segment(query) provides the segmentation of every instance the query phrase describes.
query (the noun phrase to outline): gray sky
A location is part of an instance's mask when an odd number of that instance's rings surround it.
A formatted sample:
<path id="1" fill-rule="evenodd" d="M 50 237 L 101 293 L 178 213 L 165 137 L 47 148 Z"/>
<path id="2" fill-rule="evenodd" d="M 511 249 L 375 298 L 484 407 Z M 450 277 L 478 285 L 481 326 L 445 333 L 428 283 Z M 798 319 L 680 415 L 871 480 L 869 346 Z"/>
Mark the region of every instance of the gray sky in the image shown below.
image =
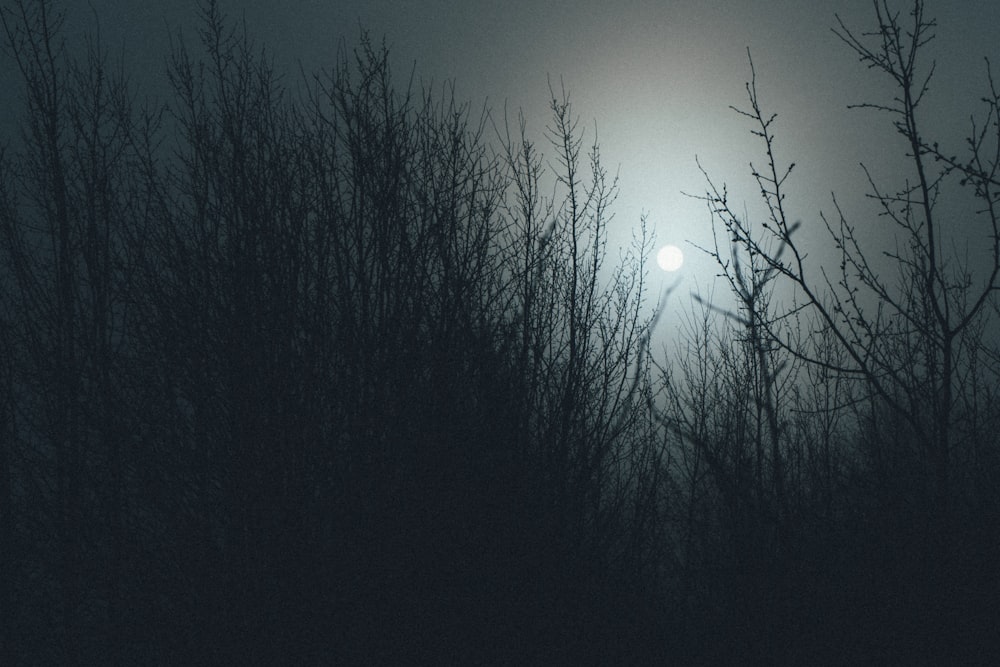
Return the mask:
<path id="1" fill-rule="evenodd" d="M 886 81 L 867 71 L 831 31 L 835 10 L 857 31 L 873 27 L 871 0 L 819 3 L 812 0 L 535 1 L 423 0 L 221 0 L 222 9 L 233 18 L 245 17 L 251 34 L 290 69 L 301 59 L 307 71 L 331 64 L 339 45 L 355 45 L 361 26 L 388 43 L 395 60 L 398 80 L 403 83 L 414 65 L 422 81 L 455 80 L 458 97 L 479 106 L 487 101 L 496 113 L 524 108 L 540 141 L 548 97 L 547 78 L 563 79 L 589 137 L 596 126 L 606 166 L 620 169 L 621 191 L 611 247 L 626 243 L 644 211 L 661 242 L 709 243 L 709 220 L 702 204 L 680 193 L 705 191 L 694 156 L 753 212 L 756 192 L 748 176 L 747 161 L 763 162 L 743 121 L 727 107 L 745 104 L 744 83 L 750 74 L 745 49 L 752 49 L 763 104 L 779 115 L 776 128 L 780 161 L 798 163 L 788 189 L 793 214 L 803 220 L 803 234 L 812 234 L 819 224 L 817 210 L 831 211 L 830 191 L 866 226 L 865 180 L 857 164 L 863 161 L 890 185 L 898 183 L 903 153 L 884 116 L 864 111 L 847 111 L 847 103 L 886 100 Z M 927 130 L 958 150 L 985 81 L 984 55 L 1000 62 L 996 30 L 1000 25 L 1000 4 L 992 0 L 928 1 L 928 13 L 938 18 L 938 37 L 924 55 L 939 62 L 927 115 Z M 180 30 L 194 43 L 197 0 L 89 0 L 100 20 L 103 38 L 111 49 L 123 49 L 136 78 L 156 95 L 162 82 L 168 30 Z M 687 249 L 686 283 L 710 283 L 714 268 Z M 93 13 L 81 2 L 67 2 L 70 33 L 94 27 Z M 3 60 L 0 74 L 10 77 L 10 60 Z M 909 2 L 894 0 L 892 4 L 907 11 Z"/>

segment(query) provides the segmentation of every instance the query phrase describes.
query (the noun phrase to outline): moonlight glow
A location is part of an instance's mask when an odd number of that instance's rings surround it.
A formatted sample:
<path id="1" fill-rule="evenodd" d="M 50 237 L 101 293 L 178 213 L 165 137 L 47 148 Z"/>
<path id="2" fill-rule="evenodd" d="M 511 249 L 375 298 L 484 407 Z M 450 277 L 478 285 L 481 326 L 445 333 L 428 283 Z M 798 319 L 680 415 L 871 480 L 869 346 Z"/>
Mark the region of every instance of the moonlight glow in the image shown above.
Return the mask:
<path id="1" fill-rule="evenodd" d="M 683 254 L 680 248 L 674 245 L 665 245 L 657 252 L 657 263 L 662 270 L 669 272 L 677 271 L 683 265 Z"/>

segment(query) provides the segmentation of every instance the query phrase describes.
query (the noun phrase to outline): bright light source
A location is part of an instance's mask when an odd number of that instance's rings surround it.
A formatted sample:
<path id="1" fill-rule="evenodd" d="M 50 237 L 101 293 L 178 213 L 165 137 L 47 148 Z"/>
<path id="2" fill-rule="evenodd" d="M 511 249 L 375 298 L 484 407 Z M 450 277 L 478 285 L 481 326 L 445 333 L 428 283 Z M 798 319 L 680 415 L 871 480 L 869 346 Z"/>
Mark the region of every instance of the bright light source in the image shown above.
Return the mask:
<path id="1" fill-rule="evenodd" d="M 657 252 L 657 262 L 661 269 L 668 272 L 676 271 L 681 268 L 684 259 L 683 254 L 680 248 L 674 245 L 665 245 Z"/>

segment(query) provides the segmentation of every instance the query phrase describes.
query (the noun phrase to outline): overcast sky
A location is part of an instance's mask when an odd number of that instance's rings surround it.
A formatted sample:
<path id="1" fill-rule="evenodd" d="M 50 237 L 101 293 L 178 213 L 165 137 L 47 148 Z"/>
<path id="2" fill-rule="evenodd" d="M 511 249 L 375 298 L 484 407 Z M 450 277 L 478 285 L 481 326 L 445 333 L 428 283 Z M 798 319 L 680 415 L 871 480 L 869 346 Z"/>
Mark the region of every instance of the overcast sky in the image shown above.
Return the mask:
<path id="1" fill-rule="evenodd" d="M 790 188 L 791 204 L 806 233 L 816 228 L 818 209 L 830 211 L 830 191 L 835 190 L 848 211 L 863 211 L 864 178 L 857 164 L 863 160 L 891 185 L 899 175 L 893 168 L 901 163 L 900 144 L 880 140 L 891 133 L 887 119 L 871 112 L 846 110 L 847 103 L 886 100 L 886 81 L 869 72 L 832 32 L 836 10 L 850 27 L 865 31 L 874 25 L 871 0 L 819 3 L 812 0 L 533 1 L 423 0 L 221 0 L 222 9 L 234 19 L 245 17 L 250 33 L 276 55 L 279 66 L 311 70 L 331 64 L 339 45 L 355 45 L 361 27 L 389 44 L 402 83 L 414 65 L 421 81 L 454 80 L 458 96 L 480 107 L 485 101 L 495 110 L 524 108 L 539 137 L 546 121 L 547 79 L 562 77 L 589 134 L 597 127 L 606 166 L 620 170 L 622 188 L 611 246 L 626 243 L 644 211 L 661 241 L 708 243 L 709 220 L 702 205 L 681 192 L 703 193 L 704 182 L 695 165 L 695 155 L 714 176 L 730 183 L 735 200 L 755 205 L 746 165 L 761 154 L 750 152 L 749 126 L 727 107 L 745 103 L 744 83 L 749 75 L 746 51 L 749 46 L 757 69 L 759 91 L 767 108 L 779 114 L 776 130 L 780 160 L 798 163 Z M 958 146 L 985 81 L 984 55 L 1000 62 L 1000 4 L 994 0 L 929 1 L 927 13 L 938 18 L 938 38 L 924 55 L 939 61 L 927 129 Z M 155 94 L 162 82 L 168 32 L 181 30 L 193 43 L 197 0 L 88 0 L 95 13 L 82 2 L 66 3 L 71 34 L 94 28 L 96 12 L 106 45 L 124 51 L 138 81 Z M 689 274 L 707 281 L 714 271 L 688 252 Z M 892 5 L 907 10 L 910 2 L 893 0 Z"/>

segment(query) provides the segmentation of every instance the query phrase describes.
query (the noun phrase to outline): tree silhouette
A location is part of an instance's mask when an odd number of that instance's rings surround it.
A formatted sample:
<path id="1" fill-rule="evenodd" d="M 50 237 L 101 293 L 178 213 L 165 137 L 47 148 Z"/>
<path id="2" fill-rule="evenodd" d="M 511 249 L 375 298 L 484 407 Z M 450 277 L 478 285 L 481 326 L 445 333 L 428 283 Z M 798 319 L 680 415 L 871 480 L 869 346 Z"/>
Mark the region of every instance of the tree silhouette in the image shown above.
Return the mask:
<path id="1" fill-rule="evenodd" d="M 887 75 L 893 86 L 893 102 L 854 105 L 886 113 L 907 147 L 908 175 L 898 192 L 885 191 L 866 170 L 878 211 L 897 230 L 897 248 L 883 253 L 894 264 L 895 284 L 885 277 L 887 272 L 863 242 L 835 199 L 836 219 L 820 218 L 839 254 L 839 274 L 811 266 L 784 198 L 793 163 L 784 168 L 777 156 L 772 116 L 763 111 L 754 76 L 747 86 L 749 109 L 736 111 L 750 121 L 765 150 L 765 167 L 751 167 L 765 205 L 766 219 L 757 226 L 733 209 L 727 190 L 710 179 L 706 200 L 737 257 L 747 257 L 763 276 L 790 282 L 800 303 L 794 310 L 741 321 L 752 331 L 758 321 L 762 335 L 753 347 L 762 353 L 777 346 L 793 359 L 804 361 L 825 382 L 850 383 L 849 400 L 820 411 L 828 419 L 853 402 L 857 436 L 851 468 L 872 486 L 851 490 L 866 507 L 860 510 L 873 551 L 883 551 L 869 563 L 878 577 L 874 605 L 890 605 L 876 613 L 876 622 L 900 634 L 885 643 L 911 650 L 923 660 L 932 655 L 945 659 L 962 649 L 960 625 L 981 612 L 977 601 L 965 598 L 981 567 L 958 554 L 985 549 L 968 521 L 993 523 L 993 513 L 978 515 L 984 506 L 971 479 L 982 473 L 977 461 L 984 432 L 976 430 L 993 408 L 979 398 L 993 393 L 998 378 L 984 334 L 991 311 L 998 273 L 995 198 L 988 174 L 995 168 L 987 133 L 974 123 L 967 162 L 945 157 L 921 132 L 917 111 L 928 90 L 933 66 L 923 70 L 920 55 L 933 36 L 934 21 L 926 17 L 923 2 L 914 1 L 907 24 L 886 2 L 874 2 L 876 31 L 859 35 L 840 22 L 834 31 L 868 67 Z M 966 178 L 979 210 L 968 224 L 982 224 L 991 252 L 984 272 L 948 253 L 946 225 L 938 216 L 940 199 L 961 195 L 951 182 L 956 172 Z M 745 308 L 747 291 L 739 261 L 727 262 L 716 248 L 713 254 Z M 935 619 L 928 609 L 950 608 L 948 620 Z M 995 96 L 987 99 L 987 123 L 996 115 Z M 889 598 L 905 598 L 911 609 L 896 608 Z M 769 367 L 763 360 L 756 366 L 766 380 Z"/>
<path id="2" fill-rule="evenodd" d="M 725 187 L 710 179 L 705 199 L 717 229 L 712 255 L 737 306 L 726 312 L 704 297 L 687 308 L 651 301 L 644 266 L 654 241 L 640 219 L 632 246 L 609 258 L 608 235 L 618 189 L 562 86 L 550 88 L 549 124 L 536 141 L 525 117 L 476 112 L 450 88 L 398 87 L 387 50 L 362 32 L 355 48 L 338 50 L 332 69 L 290 81 L 213 0 L 202 2 L 197 43 L 175 40 L 167 63 L 171 94 L 161 105 L 137 106 L 135 86 L 92 38 L 80 58 L 62 46 L 62 16 L 51 0 L 12 0 L 0 12 L 8 50 L 25 86 L 20 138 L 0 152 L 0 647 L 5 664 L 478 664 L 855 664 L 861 662 L 983 662 L 992 657 L 1000 510 L 997 503 L 995 285 L 1000 269 L 995 215 L 997 94 L 991 93 L 961 158 L 922 136 L 916 115 L 927 89 L 920 58 L 933 26 L 917 0 L 907 28 L 885 3 L 875 4 L 875 36 L 836 29 L 863 62 L 889 75 L 896 101 L 874 105 L 906 140 L 910 179 L 894 195 L 873 185 L 873 200 L 899 233 L 899 250 L 889 252 L 895 284 L 843 214 L 820 220 L 840 253 L 839 274 L 813 270 L 783 194 L 790 185 L 752 69 L 746 118 L 763 145 L 766 167 L 753 170 L 765 204 L 759 225 L 733 210 Z M 978 207 L 992 258 L 984 271 L 946 253 L 948 230 L 936 202 L 965 195 Z M 676 348 L 654 349 L 655 327 L 679 314 L 684 327 Z M 778 297 L 791 284 L 796 303 Z"/>

